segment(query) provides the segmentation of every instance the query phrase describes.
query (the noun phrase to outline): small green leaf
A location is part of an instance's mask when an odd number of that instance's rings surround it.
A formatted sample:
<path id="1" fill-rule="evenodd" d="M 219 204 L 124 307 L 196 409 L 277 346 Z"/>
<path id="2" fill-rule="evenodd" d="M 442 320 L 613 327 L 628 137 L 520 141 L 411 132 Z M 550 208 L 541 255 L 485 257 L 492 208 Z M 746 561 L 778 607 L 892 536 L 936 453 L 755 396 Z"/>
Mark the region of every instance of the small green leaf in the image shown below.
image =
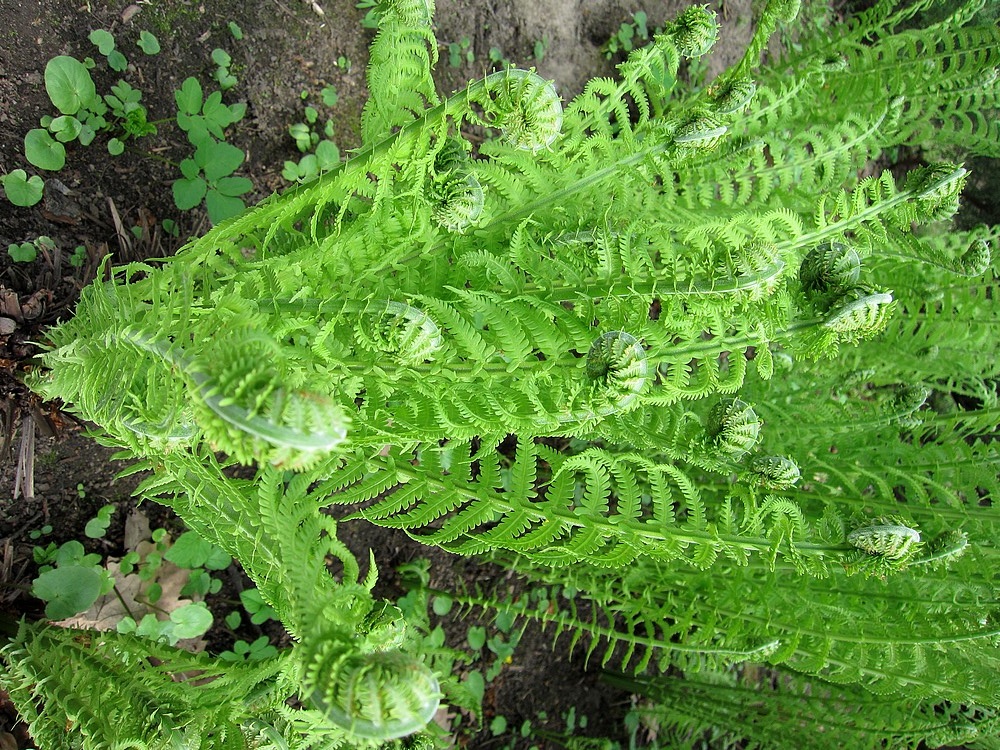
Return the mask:
<path id="1" fill-rule="evenodd" d="M 241 623 L 242 619 L 241 615 L 238 611 L 234 610 L 227 615 L 224 620 L 226 624 L 230 629 L 235 630 Z"/>
<path id="2" fill-rule="evenodd" d="M 41 169 L 56 171 L 62 168 L 65 163 L 65 147 L 53 139 L 45 129 L 33 129 L 27 133 L 24 139 L 26 159 L 33 165 Z"/>
<path id="3" fill-rule="evenodd" d="M 144 30 L 140 32 L 140 36 L 137 42 L 138 45 L 146 55 L 154 55 L 159 53 L 161 49 L 157 37 L 148 31 Z"/>
<path id="4" fill-rule="evenodd" d="M 190 569 L 202 567 L 212 553 L 214 545 L 193 531 L 186 531 L 180 535 L 166 552 L 163 558 L 182 568 Z"/>
<path id="5" fill-rule="evenodd" d="M 246 207 L 245 203 L 240 199 L 235 197 L 226 196 L 214 189 L 211 189 L 207 192 L 205 200 L 209 218 L 213 225 L 217 224 L 242 212 Z"/>
<path id="6" fill-rule="evenodd" d="M 481 704 L 485 690 L 485 682 L 482 674 L 478 671 L 471 671 L 466 677 L 463 683 L 464 688 L 474 697 L 476 704 Z"/>
<path id="7" fill-rule="evenodd" d="M 8 254 L 14 262 L 33 262 L 37 256 L 37 251 L 34 244 L 26 242 L 24 243 L 13 243 L 8 246 Z"/>
<path id="8" fill-rule="evenodd" d="M 89 34 L 88 38 L 98 49 L 101 54 L 107 56 L 114 50 L 116 45 L 114 37 L 109 31 L 98 29 L 93 31 Z"/>
<path id="9" fill-rule="evenodd" d="M 204 144 L 197 149 L 194 158 L 204 171 L 206 179 L 211 182 L 232 174 L 244 161 L 245 155 L 242 150 L 226 142 L 212 142 Z"/>
<path id="10" fill-rule="evenodd" d="M 335 106 L 338 100 L 338 94 L 335 88 L 331 86 L 324 87 L 321 92 L 322 101 L 326 106 L 331 107 Z"/>
<path id="11" fill-rule="evenodd" d="M 183 83 L 180 89 L 175 91 L 175 100 L 180 111 L 185 114 L 191 115 L 198 114 L 202 108 L 203 100 L 203 91 L 200 82 L 193 77 L 189 77 Z"/>
<path id="12" fill-rule="evenodd" d="M 180 593 L 182 597 L 204 597 L 209 591 L 211 586 L 212 580 L 208 572 L 201 568 L 195 568 L 189 572 L 188 580 L 182 588 Z"/>
<path id="13" fill-rule="evenodd" d="M 205 196 L 208 188 L 207 183 L 201 178 L 193 179 L 180 179 L 175 181 L 172 186 L 172 190 L 175 204 L 178 209 L 183 210 L 188 210 L 193 208 L 201 203 Z"/>
<path id="14" fill-rule="evenodd" d="M 61 620 L 87 610 L 100 596 L 102 587 L 102 577 L 98 568 L 75 565 L 66 565 L 43 573 L 33 581 L 32 593 L 38 598 L 47 602 L 45 610 L 46 617 L 52 620 Z"/>
<path id="15" fill-rule="evenodd" d="M 471 626 L 467 632 L 467 642 L 472 649 L 478 651 L 482 649 L 486 641 L 486 629 L 480 626 Z"/>
<path id="16" fill-rule="evenodd" d="M 432 601 L 432 608 L 435 614 L 439 616 L 445 616 L 450 612 L 453 605 L 453 601 L 451 598 L 443 596 L 436 596 Z"/>
<path id="17" fill-rule="evenodd" d="M 125 147 L 124 142 L 117 138 L 111 138 L 107 145 L 108 152 L 112 155 L 115 156 L 121 155 L 124 151 Z"/>
<path id="18" fill-rule="evenodd" d="M 102 507 L 98 512 L 97 516 L 88 521 L 85 527 L 85 535 L 89 538 L 100 538 L 104 536 L 110 525 L 111 518 L 115 510 L 115 505 L 108 504 Z"/>
<path id="19" fill-rule="evenodd" d="M 508 723 L 506 718 L 502 715 L 498 715 L 492 720 L 489 727 L 491 732 L 494 737 L 503 734 L 507 729 Z"/>
<path id="20" fill-rule="evenodd" d="M 242 40 L 244 35 L 242 30 L 240 26 L 234 21 L 230 21 L 228 24 L 228 28 L 231 34 L 235 40 Z"/>
<path id="21" fill-rule="evenodd" d="M 252 190 L 253 184 L 248 178 L 242 177 L 234 177 L 230 176 L 221 178 L 213 184 L 213 187 L 223 195 L 233 197 L 240 196 Z"/>
<path id="22" fill-rule="evenodd" d="M 77 138 L 81 133 L 83 126 L 81 122 L 75 117 L 70 115 L 63 115 L 53 119 L 49 124 L 48 129 L 55 135 L 57 140 L 64 143 L 69 142 Z"/>
<path id="23" fill-rule="evenodd" d="M 338 148 L 334 142 L 327 140 L 323 140 L 317 146 L 315 150 L 315 155 L 317 159 L 319 169 L 325 171 L 337 165 L 340 161 L 340 153 Z"/>
<path id="24" fill-rule="evenodd" d="M 32 175 L 29 179 L 24 169 L 15 169 L 1 178 L 7 199 L 16 206 L 28 207 L 34 205 L 40 201 L 43 195 L 44 183 L 38 175 Z"/>
<path id="25" fill-rule="evenodd" d="M 193 180 L 197 178 L 201 172 L 200 168 L 194 159 L 189 158 L 181 161 L 179 167 L 181 172 L 186 179 Z"/>
<path id="26" fill-rule="evenodd" d="M 56 56 L 47 63 L 44 74 L 45 87 L 50 99 L 55 107 L 64 114 L 73 115 L 86 108 L 97 98 L 95 84 L 84 64 L 74 58 L 67 56 Z"/>
<path id="27" fill-rule="evenodd" d="M 277 614 L 263 599 L 260 593 L 257 589 L 247 589 L 240 592 L 240 598 L 243 605 L 247 612 L 251 614 L 251 622 L 258 625 L 263 623 L 270 619 L 277 619 Z"/>
<path id="28" fill-rule="evenodd" d="M 214 48 L 211 54 L 211 58 L 214 63 L 220 67 L 228 68 L 232 62 L 231 57 L 226 51 L 220 48 Z"/>
<path id="29" fill-rule="evenodd" d="M 123 54 L 117 50 L 113 50 L 107 57 L 109 66 L 114 70 L 118 72 L 124 72 L 127 68 L 128 64 L 127 60 Z"/>
<path id="30" fill-rule="evenodd" d="M 505 633 L 508 633 L 512 627 L 517 616 L 507 611 L 500 611 L 496 617 L 494 623 L 499 630 Z"/>
<path id="31" fill-rule="evenodd" d="M 81 145 L 86 146 L 90 145 L 96 136 L 96 131 L 90 124 L 84 124 L 78 136 L 78 139 Z"/>
<path id="32" fill-rule="evenodd" d="M 163 638 L 169 638 L 169 633 L 173 630 L 171 622 L 158 620 L 154 614 L 145 614 L 134 632 L 137 635 L 155 640 L 159 640 Z"/>

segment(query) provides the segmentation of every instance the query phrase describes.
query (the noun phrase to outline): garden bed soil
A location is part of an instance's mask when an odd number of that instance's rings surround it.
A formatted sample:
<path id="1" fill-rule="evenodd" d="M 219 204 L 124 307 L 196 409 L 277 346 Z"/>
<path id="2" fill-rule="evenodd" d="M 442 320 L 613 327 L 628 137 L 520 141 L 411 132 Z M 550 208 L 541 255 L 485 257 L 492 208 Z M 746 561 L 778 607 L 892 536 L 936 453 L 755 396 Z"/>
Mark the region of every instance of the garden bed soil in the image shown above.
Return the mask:
<path id="1" fill-rule="evenodd" d="M 343 153 L 359 144 L 360 111 L 366 96 L 364 72 L 372 31 L 362 28 L 363 13 L 349 0 L 154 0 L 138 3 L 85 0 L 0 0 L 0 174 L 20 168 L 39 173 L 25 161 L 23 138 L 44 116 L 56 114 L 43 85 L 44 66 L 54 55 L 101 58 L 87 35 L 96 28 L 110 31 L 131 65 L 122 76 L 138 90 L 159 131 L 112 157 L 100 137 L 89 148 L 71 144 L 64 169 L 46 174 L 45 200 L 32 208 L 19 208 L 0 198 L 0 405 L 6 459 L 0 503 L 0 609 L 13 617 L 40 618 L 43 606 L 27 593 L 35 573 L 30 532 L 51 525 L 45 541 L 85 540 L 88 550 L 112 557 L 123 553 L 125 518 L 138 504 L 130 495 L 138 479 L 114 480 L 122 466 L 85 434 L 87 427 L 28 393 L 21 383 L 48 326 L 70 315 L 81 288 L 94 278 L 105 255 L 115 264 L 170 254 L 182 243 L 162 230 L 163 219 L 176 220 L 181 238 L 205 231 L 209 223 L 201 211 L 179 212 L 172 203 L 171 182 L 180 175 L 172 164 L 190 155 L 191 147 L 170 120 L 176 111 L 172 92 L 190 75 L 211 86 L 213 48 L 227 49 L 238 82 L 225 99 L 248 103 L 246 118 L 231 129 L 230 141 L 248 154 L 239 173 L 253 182 L 252 202 L 289 185 L 281 176 L 283 161 L 299 158 L 287 127 L 303 120 L 305 103 L 316 105 L 333 123 L 333 138 Z M 564 100 L 576 94 L 590 77 L 614 72 L 600 47 L 640 7 L 622 0 L 441 0 L 434 19 L 441 48 L 438 89 L 447 92 L 488 71 L 490 50 L 555 80 Z M 552 636 L 529 627 L 507 668 L 486 689 L 483 722 L 502 715 L 514 729 L 527 720 L 559 730 L 569 709 L 589 719 L 585 734 L 625 739 L 622 723 L 631 697 L 602 685 L 579 656 L 567 660 L 565 641 L 552 648 Z M 400 594 L 391 572 L 397 565 L 423 556 L 431 560 L 432 585 L 495 583 L 504 571 L 423 548 L 401 534 L 355 523 L 341 528 L 362 560 L 374 548 L 386 597 Z M 725 27 L 708 69 L 709 77 L 741 55 L 749 37 L 749 0 L 724 0 L 715 4 Z M 41 236 L 53 238 L 56 249 L 30 263 L 14 263 L 3 248 Z M 103 539 L 84 540 L 83 526 L 107 502 L 118 508 Z M 12 714 L 0 693 L 0 740 L 27 747 L 27 737 L 9 724 Z M 652 27 L 671 17 L 687 2 L 642 2 Z M 180 533 L 180 524 L 163 508 L 145 502 L 140 507 L 152 525 Z M 161 43 L 159 55 L 147 56 L 135 45 L 141 30 L 151 31 Z M 101 62 L 93 72 L 100 93 L 119 79 Z M 210 649 L 229 647 L 234 635 L 221 629 L 208 635 Z M 234 567 L 222 593 L 234 598 L 245 581 Z M 500 747 L 486 732 L 460 742 L 470 747 Z M 322 88 L 334 86 L 339 98 L 333 107 L 317 106 Z M 85 247 L 85 261 L 78 268 L 67 261 L 76 246 Z M 25 497 L 25 469 L 33 456 L 34 485 Z M 448 43 L 462 50 L 457 66 L 450 65 Z M 451 626 L 452 636 L 461 639 L 471 620 Z M 244 36 L 235 40 L 227 25 L 235 20 Z M 35 444 L 21 436 L 26 424 Z"/>

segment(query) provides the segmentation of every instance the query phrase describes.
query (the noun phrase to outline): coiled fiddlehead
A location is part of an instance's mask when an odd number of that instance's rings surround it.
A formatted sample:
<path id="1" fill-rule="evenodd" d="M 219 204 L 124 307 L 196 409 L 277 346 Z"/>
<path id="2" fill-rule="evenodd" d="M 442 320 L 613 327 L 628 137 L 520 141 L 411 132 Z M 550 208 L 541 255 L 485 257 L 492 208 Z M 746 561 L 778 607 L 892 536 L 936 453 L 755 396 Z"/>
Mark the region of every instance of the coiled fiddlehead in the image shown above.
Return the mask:
<path id="1" fill-rule="evenodd" d="M 403 365 L 417 365 L 432 359 L 443 344 L 441 330 L 433 320 L 422 310 L 403 303 L 388 300 L 374 303 L 362 318 L 369 318 L 356 328 L 356 336 L 360 345 L 370 350 L 388 355 L 396 362 Z"/>
<path id="2" fill-rule="evenodd" d="M 717 403 L 711 410 L 706 427 L 706 433 L 713 445 L 734 460 L 738 460 L 748 453 L 755 446 L 759 439 L 762 422 L 750 405 L 738 398 L 727 398 Z"/>
<path id="3" fill-rule="evenodd" d="M 429 175 L 426 195 L 434 206 L 433 217 L 438 225 L 450 231 L 461 233 L 474 226 L 482 215 L 484 203 L 484 192 L 481 184 L 475 174 L 463 139 L 448 138 L 435 158 L 433 175 Z"/>
<path id="4" fill-rule="evenodd" d="M 827 299 L 831 296 L 839 296 L 856 286 L 859 280 L 861 263 L 859 254 L 853 247 L 837 242 L 824 242 L 812 249 L 802 261 L 799 271 L 799 280 L 806 295 L 812 299 Z"/>
<path id="5" fill-rule="evenodd" d="M 801 476 L 799 466 L 791 459 L 784 456 L 758 456 L 751 460 L 748 467 L 751 481 L 765 489 L 774 490 L 781 490 L 788 489 L 797 483 Z"/>
<path id="6" fill-rule="evenodd" d="M 985 273 L 989 268 L 992 262 L 992 250 L 989 240 L 978 238 L 972 242 L 966 250 L 955 263 L 955 272 L 968 277 L 976 277 Z"/>
<path id="7" fill-rule="evenodd" d="M 670 37 L 680 54 L 686 57 L 699 57 L 708 52 L 715 43 L 718 37 L 719 29 L 715 13 L 704 6 L 691 6 L 680 15 L 666 28 L 664 33 Z"/>
<path id="8" fill-rule="evenodd" d="M 586 373 L 592 387 L 585 392 L 586 404 L 581 408 L 573 409 L 558 416 L 560 422 L 583 421 L 608 416 L 624 411 L 638 398 L 649 378 L 649 369 L 644 348 L 638 339 L 625 331 L 611 331 L 603 334 L 593 343 L 587 355 Z"/>
<path id="9" fill-rule="evenodd" d="M 296 470 L 308 468 L 337 449 L 345 440 L 349 419 L 339 406 L 322 394 L 286 383 L 281 373 L 271 362 L 276 359 L 273 346 L 258 338 L 237 337 L 217 346 L 210 357 L 200 358 L 191 364 L 191 375 L 198 387 L 200 398 L 199 421 L 209 442 L 243 463 L 257 461 Z"/>
<path id="10" fill-rule="evenodd" d="M 483 125 L 499 128 L 503 131 L 505 141 L 516 148 L 536 152 L 549 147 L 561 133 L 563 114 L 562 103 L 552 83 L 543 79 L 532 71 L 513 68 L 486 76 L 483 86 L 470 89 L 470 104 L 478 104 L 484 111 Z M 472 121 L 479 119 L 470 113 Z"/>
<path id="11" fill-rule="evenodd" d="M 749 78 L 741 78 L 726 82 L 713 91 L 714 113 L 718 115 L 731 115 L 742 111 L 753 99 L 756 93 L 756 84 Z"/>
<path id="12" fill-rule="evenodd" d="M 714 149 L 719 143 L 728 130 L 714 115 L 705 112 L 695 114 L 679 125 L 674 134 L 674 141 L 682 152 Z"/>
<path id="13" fill-rule="evenodd" d="M 856 528 L 847 535 L 847 542 L 864 553 L 850 560 L 847 565 L 848 572 L 864 572 L 867 576 L 875 575 L 883 577 L 887 574 L 898 571 L 905 567 L 921 548 L 921 537 L 919 531 L 897 517 L 879 517 L 869 524 Z"/>
<path id="14" fill-rule="evenodd" d="M 377 740 L 389 740 L 405 736 L 420 730 L 431 720 L 440 703 L 440 688 L 437 678 L 420 660 L 398 650 L 364 652 L 338 639 L 332 639 L 324 642 L 311 654 L 304 671 L 304 692 L 313 704 L 333 722 L 359 737 Z"/>
<path id="15" fill-rule="evenodd" d="M 838 305 L 834 308 L 823 323 L 824 327 L 841 335 L 843 341 L 854 342 L 873 336 L 882 331 L 888 322 L 893 306 L 892 293 L 871 291 L 863 287 L 857 287 L 842 297 Z"/>

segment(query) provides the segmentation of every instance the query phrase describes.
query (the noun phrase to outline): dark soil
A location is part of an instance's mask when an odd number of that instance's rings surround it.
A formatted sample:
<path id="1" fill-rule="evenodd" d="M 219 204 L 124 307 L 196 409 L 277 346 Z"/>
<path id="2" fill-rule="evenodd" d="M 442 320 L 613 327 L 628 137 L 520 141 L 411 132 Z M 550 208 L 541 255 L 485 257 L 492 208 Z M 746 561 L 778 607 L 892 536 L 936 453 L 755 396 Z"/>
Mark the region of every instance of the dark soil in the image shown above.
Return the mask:
<path id="1" fill-rule="evenodd" d="M 254 183 L 248 203 L 288 186 L 280 174 L 284 160 L 299 158 L 287 127 L 302 120 L 306 102 L 334 121 L 334 138 L 342 152 L 358 145 L 360 112 L 365 98 L 364 68 L 372 32 L 361 27 L 363 12 L 350 0 L 161 0 L 131 4 L 123 0 L 0 0 L 0 174 L 20 168 L 38 174 L 24 159 L 23 137 L 44 116 L 56 114 L 46 94 L 42 74 L 48 59 L 61 54 L 98 59 L 94 74 L 100 94 L 122 77 L 139 90 L 158 132 L 129 145 L 122 156 L 110 156 L 101 135 L 87 148 L 71 143 L 65 169 L 41 175 L 47 182 L 44 201 L 33 208 L 17 208 L 0 196 L 0 428 L 8 492 L 0 495 L 0 614 L 40 618 L 43 608 L 28 592 L 35 572 L 30 531 L 53 526 L 44 541 L 84 540 L 83 527 L 106 502 L 116 505 L 113 525 L 102 540 L 86 540 L 88 550 L 114 557 L 123 553 L 124 518 L 138 503 L 130 495 L 139 479 L 114 480 L 123 466 L 84 434 L 86 427 L 29 393 L 20 382 L 50 325 L 70 315 L 81 288 L 95 277 L 105 256 L 115 264 L 173 253 L 182 243 L 162 230 L 163 219 L 176 221 L 181 238 L 204 231 L 209 224 L 201 211 L 178 212 L 173 204 L 170 183 L 179 176 L 175 164 L 192 153 L 190 145 L 171 120 L 176 110 L 172 92 L 193 75 L 212 91 L 212 49 L 227 49 L 238 83 L 225 100 L 248 102 L 247 117 L 233 128 L 229 140 L 248 153 L 240 172 Z M 440 45 L 439 89 L 446 92 L 489 70 L 491 49 L 556 81 L 565 100 L 573 97 L 590 77 L 614 72 L 599 48 L 638 7 L 621 0 L 441 0 L 435 18 Z M 502 714 L 516 731 L 526 719 L 559 732 L 570 709 L 590 720 L 584 734 L 625 740 L 622 722 L 630 697 L 601 685 L 579 658 L 567 659 L 565 641 L 553 648 L 551 635 L 528 628 L 507 668 L 486 689 L 483 724 Z M 366 560 L 369 547 L 376 552 L 386 597 L 401 593 L 391 572 L 399 564 L 423 557 L 431 559 L 432 585 L 496 583 L 503 571 L 474 561 L 451 559 L 390 531 L 353 524 L 342 527 L 350 544 Z M 718 0 L 726 31 L 712 58 L 709 75 L 741 55 L 749 35 L 748 0 Z M 123 75 L 111 72 L 87 36 L 94 28 L 110 30 L 131 64 Z M 51 237 L 56 247 L 30 263 L 14 263 L 3 249 L 41 236 Z M 29 746 L 0 690 L 0 747 Z M 688 4 L 682 0 L 642 2 L 652 28 Z M 163 509 L 144 502 L 142 509 L 152 524 L 179 533 L 180 525 Z M 142 29 L 155 33 L 163 49 L 156 57 L 143 54 L 135 44 Z M 458 738 L 467 747 L 503 747 L 507 741 L 483 734 Z M 474 59 L 450 66 L 448 44 L 467 42 Z M 235 635 L 220 628 L 208 637 L 210 649 L 229 648 Z M 221 595 L 234 598 L 245 581 L 234 566 Z M 340 100 L 330 109 L 317 104 L 322 88 L 335 86 Z M 449 625 L 449 635 L 460 642 L 473 619 Z M 84 264 L 74 268 L 69 257 L 81 245 L 87 250 Z M 226 24 L 237 21 L 245 37 L 235 41 Z M 535 60 L 538 41 L 545 54 Z M 259 633 L 239 632 L 250 641 Z"/>

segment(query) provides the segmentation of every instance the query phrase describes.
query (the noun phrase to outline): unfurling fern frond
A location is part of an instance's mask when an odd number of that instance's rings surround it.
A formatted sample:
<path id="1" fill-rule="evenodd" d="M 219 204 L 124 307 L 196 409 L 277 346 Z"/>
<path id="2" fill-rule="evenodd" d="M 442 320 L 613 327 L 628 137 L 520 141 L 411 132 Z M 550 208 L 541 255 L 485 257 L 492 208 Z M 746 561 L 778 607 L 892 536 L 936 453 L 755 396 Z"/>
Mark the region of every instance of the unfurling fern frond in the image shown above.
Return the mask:
<path id="1" fill-rule="evenodd" d="M 506 142 L 518 149 L 537 152 L 549 147 L 561 133 L 563 118 L 563 106 L 553 84 L 541 78 L 532 71 L 511 68 L 489 75 L 480 87 L 469 88 L 469 103 L 482 108 L 483 114 L 470 113 L 469 118 L 483 125 L 500 129 Z"/>
<path id="2" fill-rule="evenodd" d="M 646 359 L 646 353 L 638 339 L 624 331 L 612 331 L 601 335 L 593 344 L 587 354 L 586 373 L 593 386 L 583 394 L 584 405 L 580 408 L 571 410 L 559 416 L 560 421 L 586 421 L 626 411 L 643 390 L 649 379 L 649 370 Z"/>
<path id="3" fill-rule="evenodd" d="M 382 741 L 400 738 L 420 730 L 433 718 L 440 701 L 440 688 L 436 677 L 425 665 L 413 656 L 397 650 L 377 651 L 362 651 L 356 646 L 335 640 L 327 640 L 312 646 L 303 670 L 303 694 L 332 722 L 358 737 Z"/>
<path id="4" fill-rule="evenodd" d="M 824 242 L 812 249 L 802 261 L 799 271 L 799 280 L 807 296 L 829 300 L 843 294 L 857 285 L 860 275 L 861 262 L 858 253 L 854 248 L 838 242 Z"/>
<path id="5" fill-rule="evenodd" d="M 682 55 L 690 58 L 699 57 L 707 53 L 717 41 L 719 29 L 715 14 L 705 6 L 692 6 L 683 12 L 672 22 L 666 26 L 663 33 L 670 37 Z"/>
<path id="6" fill-rule="evenodd" d="M 903 569 L 922 547 L 920 531 L 896 517 L 883 517 L 875 519 L 872 523 L 856 528 L 847 534 L 847 542 L 862 551 L 845 565 L 846 569 L 851 572 L 860 571 L 869 576 L 874 575 L 882 577 Z"/>
<path id="7" fill-rule="evenodd" d="M 847 541 L 870 555 L 878 555 L 891 560 L 898 561 L 913 556 L 919 547 L 920 532 L 896 518 L 878 518 L 871 524 L 854 529 L 847 536 Z"/>
<path id="8" fill-rule="evenodd" d="M 369 303 L 359 317 L 359 322 L 354 332 L 359 345 L 370 351 L 385 355 L 401 365 L 419 365 L 434 359 L 443 345 L 442 332 L 435 322 L 423 311 L 410 305 L 390 300 Z"/>
<path id="9" fill-rule="evenodd" d="M 799 466 L 791 459 L 784 456 L 759 456 L 752 459 L 748 465 L 751 481 L 768 490 L 787 490 L 796 484 L 801 476 Z"/>
<path id="10" fill-rule="evenodd" d="M 738 460 L 752 450 L 759 440 L 762 423 L 752 406 L 737 398 L 728 398 L 719 402 L 711 409 L 705 429 L 711 445 L 733 459 Z"/>
<path id="11" fill-rule="evenodd" d="M 403 126 L 420 116 L 426 108 L 437 104 L 438 100 L 431 72 L 438 59 L 438 50 L 431 23 L 434 9 L 434 0 L 388 0 L 381 9 L 378 29 L 370 51 L 367 77 L 370 94 L 362 113 L 363 142 L 370 144 L 391 133 L 393 129 Z"/>
<path id="12" fill-rule="evenodd" d="M 243 463 L 258 462 L 272 464 L 295 470 L 308 468 L 335 451 L 345 440 L 350 419 L 329 396 L 289 382 L 287 377 L 275 363 L 275 348 L 265 340 L 237 336 L 231 341 L 219 343 L 212 356 L 194 359 L 191 364 L 191 375 L 199 390 L 200 418 L 207 440 Z"/>

